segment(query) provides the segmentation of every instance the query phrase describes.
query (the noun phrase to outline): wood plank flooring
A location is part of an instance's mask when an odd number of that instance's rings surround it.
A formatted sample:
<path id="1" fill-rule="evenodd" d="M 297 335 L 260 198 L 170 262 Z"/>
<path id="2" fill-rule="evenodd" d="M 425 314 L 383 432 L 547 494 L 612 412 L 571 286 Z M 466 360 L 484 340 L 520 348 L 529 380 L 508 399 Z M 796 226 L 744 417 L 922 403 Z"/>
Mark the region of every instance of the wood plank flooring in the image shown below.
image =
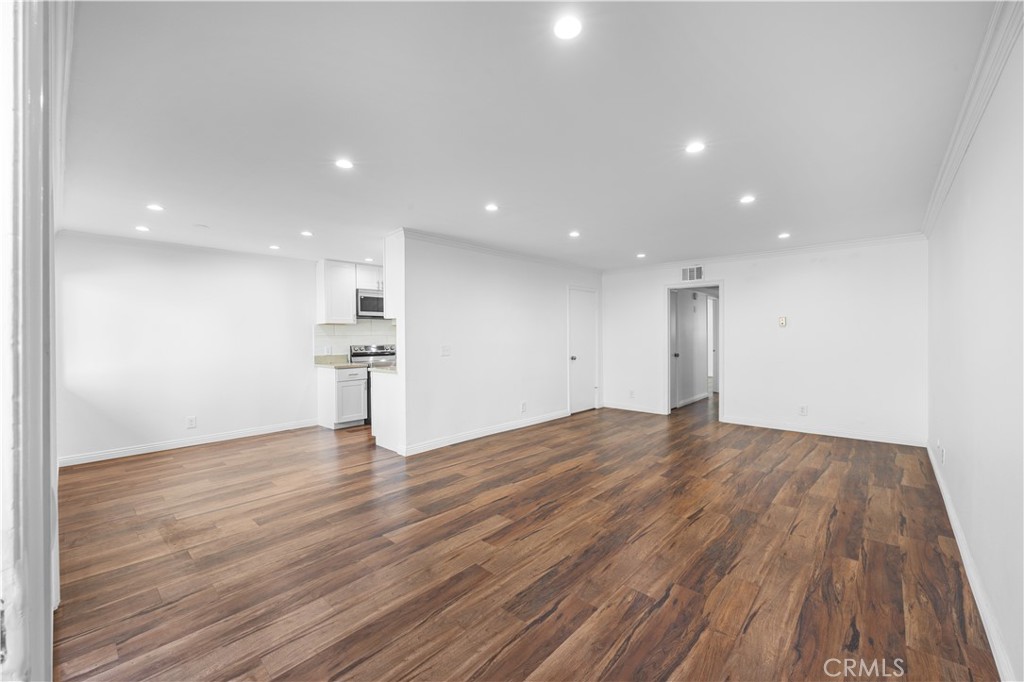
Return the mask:
<path id="1" fill-rule="evenodd" d="M 706 400 L 664 417 L 601 409 L 405 459 L 375 447 L 367 427 L 336 432 L 315 428 L 65 468 L 60 475 L 62 604 L 56 615 L 55 669 L 60 680 L 352 679 L 357 680 L 795 680 L 896 678 L 897 665 L 906 680 L 995 680 L 998 675 L 927 456 L 922 449 L 720 424 Z M 842 675 L 844 658 L 866 663 L 852 675 Z"/>

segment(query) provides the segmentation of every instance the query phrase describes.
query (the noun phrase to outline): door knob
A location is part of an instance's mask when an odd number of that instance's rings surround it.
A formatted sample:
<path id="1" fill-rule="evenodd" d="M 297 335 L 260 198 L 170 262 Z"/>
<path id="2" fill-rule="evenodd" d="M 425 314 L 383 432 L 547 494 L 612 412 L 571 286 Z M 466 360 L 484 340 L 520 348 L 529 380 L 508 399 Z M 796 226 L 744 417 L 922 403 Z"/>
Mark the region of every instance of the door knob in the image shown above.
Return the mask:
<path id="1" fill-rule="evenodd" d="M 675 353 L 674 352 L 673 357 L 677 358 L 680 357 L 679 353 Z"/>
<path id="2" fill-rule="evenodd" d="M 574 355 L 569 358 L 573 361 L 577 360 L 577 356 Z"/>

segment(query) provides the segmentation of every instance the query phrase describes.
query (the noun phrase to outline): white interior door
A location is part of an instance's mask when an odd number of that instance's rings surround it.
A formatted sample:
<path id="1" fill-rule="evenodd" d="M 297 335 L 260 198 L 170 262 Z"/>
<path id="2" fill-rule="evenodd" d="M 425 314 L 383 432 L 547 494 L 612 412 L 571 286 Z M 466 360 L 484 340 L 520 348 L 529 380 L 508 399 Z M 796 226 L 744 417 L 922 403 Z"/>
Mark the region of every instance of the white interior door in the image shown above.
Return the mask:
<path id="1" fill-rule="evenodd" d="M 678 291 L 675 308 L 676 320 L 675 336 L 676 340 L 673 358 L 676 362 L 676 375 L 675 398 L 671 407 L 675 408 L 691 403 L 707 391 L 706 365 L 707 349 L 705 311 L 700 308 L 705 305 L 700 293 L 688 290 Z"/>
<path id="2" fill-rule="evenodd" d="M 597 345 L 597 292 L 577 289 L 569 289 L 569 374 L 570 412 L 574 413 L 595 408 L 597 387 Z"/>

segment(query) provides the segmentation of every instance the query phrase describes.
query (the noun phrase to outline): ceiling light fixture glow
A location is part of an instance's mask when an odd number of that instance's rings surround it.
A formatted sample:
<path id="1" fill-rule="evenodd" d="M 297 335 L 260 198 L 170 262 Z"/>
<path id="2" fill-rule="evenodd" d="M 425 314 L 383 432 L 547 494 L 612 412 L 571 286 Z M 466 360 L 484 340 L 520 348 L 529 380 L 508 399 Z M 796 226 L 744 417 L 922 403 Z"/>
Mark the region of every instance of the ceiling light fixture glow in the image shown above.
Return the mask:
<path id="1" fill-rule="evenodd" d="M 143 232 L 147 232 L 151 230 L 146 226 L 140 225 L 133 228 L 137 231 Z"/>
<path id="2" fill-rule="evenodd" d="M 498 206 L 494 203 L 489 203 L 484 207 L 486 211 L 491 212 L 495 212 L 498 210 Z"/>
<path id="3" fill-rule="evenodd" d="M 580 237 L 580 232 L 574 230 L 569 233 L 569 237 L 573 238 L 577 238 Z"/>
<path id="4" fill-rule="evenodd" d="M 367 262 L 372 262 L 375 260 L 372 258 L 366 257 L 368 258 L 364 258 L 364 261 Z"/>
<path id="5" fill-rule="evenodd" d="M 338 168 L 347 169 L 351 169 L 355 166 L 352 161 L 346 158 L 336 160 L 335 164 Z"/>
<path id="6" fill-rule="evenodd" d="M 153 203 L 154 204 L 149 204 L 145 207 L 149 210 L 157 212 L 162 212 L 164 209 L 161 205 Z"/>
<path id="7" fill-rule="evenodd" d="M 637 253 L 636 256 L 636 258 L 641 259 L 645 258 L 647 254 L 643 253 Z"/>
<path id="8" fill-rule="evenodd" d="M 581 21 L 577 17 L 570 15 L 565 15 L 557 20 L 554 26 L 554 32 L 557 37 L 563 40 L 570 40 L 575 38 L 581 33 L 582 27 Z"/>
<path id="9" fill-rule="evenodd" d="M 742 196 L 739 200 L 741 204 L 748 204 L 753 203 L 756 199 L 755 195 L 750 194 Z"/>
<path id="10" fill-rule="evenodd" d="M 300 232 L 300 235 L 305 237 L 309 237 L 313 236 L 313 232 L 307 230 L 305 231 Z"/>
<path id="11" fill-rule="evenodd" d="M 690 154 L 696 154 L 701 152 L 705 150 L 706 146 L 704 142 L 698 141 L 692 141 L 685 146 L 685 151 Z"/>
<path id="12" fill-rule="evenodd" d="M 278 250 L 281 248 L 277 245 L 271 245 L 268 247 L 272 250 Z"/>
<path id="13" fill-rule="evenodd" d="M 787 239 L 791 237 L 790 233 L 784 232 L 778 235 L 779 240 L 780 239 Z"/>

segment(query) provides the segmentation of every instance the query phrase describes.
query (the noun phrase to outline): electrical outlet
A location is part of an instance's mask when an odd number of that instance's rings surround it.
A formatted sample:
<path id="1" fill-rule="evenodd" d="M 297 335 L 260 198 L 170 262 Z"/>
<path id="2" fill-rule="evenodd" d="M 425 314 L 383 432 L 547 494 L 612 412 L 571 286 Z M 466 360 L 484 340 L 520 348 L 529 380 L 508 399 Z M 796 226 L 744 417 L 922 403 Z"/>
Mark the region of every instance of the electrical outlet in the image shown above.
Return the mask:
<path id="1" fill-rule="evenodd" d="M 186 429 L 192 429 L 196 428 L 196 416 L 186 416 L 185 420 L 186 422 Z"/>
<path id="2" fill-rule="evenodd" d="M 440 349 L 440 353 L 441 357 L 450 357 L 452 354 L 452 347 L 449 345 L 441 345 Z"/>
<path id="3" fill-rule="evenodd" d="M 629 392 L 629 396 L 631 399 L 635 399 L 635 390 L 630 390 Z"/>
<path id="4" fill-rule="evenodd" d="M 527 404 L 525 401 L 521 402 L 521 414 L 525 414 L 527 411 Z"/>
<path id="5" fill-rule="evenodd" d="M 946 459 L 946 455 L 944 447 L 942 446 L 941 439 L 936 440 L 936 446 L 939 452 L 940 458 L 940 464 L 944 464 Z"/>
<path id="6" fill-rule="evenodd" d="M 808 407 L 805 405 L 800 405 L 798 409 L 798 412 L 800 416 L 807 416 L 808 414 Z"/>
<path id="7" fill-rule="evenodd" d="M 332 346 L 328 345 L 323 346 L 323 355 L 331 355 L 332 353 Z"/>

